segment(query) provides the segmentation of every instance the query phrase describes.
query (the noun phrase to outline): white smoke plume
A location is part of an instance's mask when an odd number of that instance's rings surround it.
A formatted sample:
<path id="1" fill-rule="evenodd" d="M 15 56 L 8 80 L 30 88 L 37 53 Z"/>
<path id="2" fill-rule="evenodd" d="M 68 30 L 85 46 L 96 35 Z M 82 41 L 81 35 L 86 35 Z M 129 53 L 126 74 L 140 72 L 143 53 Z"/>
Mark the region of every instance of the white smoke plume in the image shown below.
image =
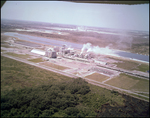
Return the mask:
<path id="1" fill-rule="evenodd" d="M 85 43 L 87 44 L 83 44 L 83 46 L 81 50 L 81 53 L 83 53 L 83 51 L 86 51 L 90 49 L 91 47 L 91 43 Z"/>
<path id="2" fill-rule="evenodd" d="M 73 50 L 75 49 L 70 47 L 72 46 L 70 44 L 68 48 L 69 50 Z"/>
<path id="3" fill-rule="evenodd" d="M 92 44 L 90 43 L 86 43 L 88 44 L 83 44 L 83 46 L 81 50 L 81 53 L 83 53 L 83 51 L 90 52 L 92 52 L 96 54 L 110 55 L 113 55 L 115 51 L 111 50 L 108 46 L 104 48 L 100 48 L 99 46 L 92 46 Z"/>

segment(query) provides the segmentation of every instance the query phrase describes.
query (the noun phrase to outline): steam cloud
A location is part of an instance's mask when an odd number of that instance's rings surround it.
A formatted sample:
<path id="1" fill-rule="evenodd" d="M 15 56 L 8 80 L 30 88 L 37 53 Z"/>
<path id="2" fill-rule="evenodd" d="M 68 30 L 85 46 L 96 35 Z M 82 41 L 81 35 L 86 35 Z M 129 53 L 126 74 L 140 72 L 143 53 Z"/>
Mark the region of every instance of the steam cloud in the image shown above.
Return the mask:
<path id="1" fill-rule="evenodd" d="M 110 55 L 113 55 L 114 53 L 114 51 L 110 49 L 109 48 L 108 46 L 104 48 L 100 48 L 99 46 L 92 46 L 92 44 L 90 43 L 85 43 L 87 44 L 83 44 L 83 46 L 81 50 L 81 53 L 83 53 L 83 51 L 90 52 L 92 52 L 96 54 Z"/>

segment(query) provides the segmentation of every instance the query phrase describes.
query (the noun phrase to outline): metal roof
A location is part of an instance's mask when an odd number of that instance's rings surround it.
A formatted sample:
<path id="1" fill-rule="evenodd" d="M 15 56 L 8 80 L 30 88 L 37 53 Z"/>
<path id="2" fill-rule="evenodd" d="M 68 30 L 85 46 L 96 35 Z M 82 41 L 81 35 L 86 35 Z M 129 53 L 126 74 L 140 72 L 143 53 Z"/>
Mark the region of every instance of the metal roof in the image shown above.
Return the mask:
<path id="1" fill-rule="evenodd" d="M 35 53 L 41 55 L 45 55 L 45 51 L 37 49 L 30 50 L 32 51 L 30 52 Z"/>

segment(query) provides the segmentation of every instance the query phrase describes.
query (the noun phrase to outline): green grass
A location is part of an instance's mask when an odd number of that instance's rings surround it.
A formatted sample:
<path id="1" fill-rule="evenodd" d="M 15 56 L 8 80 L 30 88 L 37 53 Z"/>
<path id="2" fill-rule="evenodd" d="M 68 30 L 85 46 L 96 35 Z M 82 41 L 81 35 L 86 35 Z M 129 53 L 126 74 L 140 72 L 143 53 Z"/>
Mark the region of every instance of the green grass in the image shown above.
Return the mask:
<path id="1" fill-rule="evenodd" d="M 108 79 L 110 77 L 97 73 L 93 73 L 93 74 L 86 76 L 85 77 L 93 80 L 101 82 Z"/>
<path id="2" fill-rule="evenodd" d="M 93 93 L 97 93 L 98 95 L 103 96 L 107 98 L 109 100 L 111 100 L 111 102 L 109 101 L 110 105 L 113 106 L 114 104 L 112 103 L 116 102 L 119 106 L 124 106 L 124 101 L 123 103 L 124 99 L 125 98 L 120 97 L 122 96 L 117 93 L 119 92 L 113 93 L 113 91 L 108 90 L 104 88 L 90 84 L 89 85 L 91 89 L 92 94 Z M 91 101 L 94 102 L 94 101 L 95 100 Z M 96 96 L 95 98 L 97 98 Z"/>
<path id="3" fill-rule="evenodd" d="M 1 47 L 10 48 L 11 48 L 13 47 L 7 44 L 3 45 L 1 45 Z"/>
<path id="4" fill-rule="evenodd" d="M 142 64 L 138 66 L 136 70 L 138 70 L 144 72 L 145 72 L 149 70 L 149 64 Z"/>
<path id="5" fill-rule="evenodd" d="M 141 91 L 145 92 L 149 92 L 149 80 L 141 79 L 141 80 L 137 82 L 134 86 L 130 87 L 130 90 Z"/>
<path id="6" fill-rule="evenodd" d="M 49 71 L 26 64 L 12 59 L 7 58 L 2 56 L 1 59 L 1 93 L 4 94 L 7 92 L 5 91 L 9 91 L 15 88 L 15 89 L 19 89 L 27 87 L 34 87 L 39 86 L 44 84 L 46 85 L 59 82 L 64 81 L 70 80 L 71 78 L 65 76 Z M 94 85 L 88 84 L 90 86 L 91 90 L 91 94 L 88 94 L 87 97 L 89 96 L 90 97 L 92 93 L 96 93 L 97 94 L 94 99 L 90 101 L 90 105 L 98 96 L 104 96 L 113 101 L 117 102 L 119 105 L 123 105 L 123 98 L 120 96 L 117 97 L 117 95 L 111 93 L 111 91 L 104 88 L 99 87 Z"/>
<path id="7" fill-rule="evenodd" d="M 143 93 L 139 93 L 139 94 L 149 97 L 149 94 Z"/>
<path id="8" fill-rule="evenodd" d="M 131 61 L 128 60 L 118 59 L 112 58 L 119 61 L 121 61 L 123 62 L 113 63 L 116 64 L 118 68 L 120 68 L 128 70 L 135 70 L 145 72 L 148 70 L 149 70 L 149 64 L 138 62 L 130 60 Z"/>
<path id="9" fill-rule="evenodd" d="M 129 95 L 134 96 L 141 99 L 145 100 L 149 102 L 149 98 L 147 98 L 137 95 L 129 93 L 123 92 Z M 146 94 L 145 96 L 147 96 Z M 143 95 L 143 94 L 142 93 L 142 95 Z M 149 96 L 148 95 L 148 97 L 149 97 Z"/>
<path id="10" fill-rule="evenodd" d="M 5 52 L 6 50 L 1 49 L 1 52 Z"/>
<path id="11" fill-rule="evenodd" d="M 131 61 L 121 60 L 124 62 L 113 63 L 116 64 L 118 68 L 120 68 L 128 70 L 134 70 L 134 67 L 135 69 L 138 65 L 138 63 L 136 62 Z"/>
<path id="12" fill-rule="evenodd" d="M 41 58 L 38 58 L 34 59 L 30 59 L 27 61 L 35 62 L 36 63 L 43 62 L 43 59 Z"/>
<path id="13" fill-rule="evenodd" d="M 70 103 L 73 104 L 75 99 L 73 96 L 75 96 L 79 98 L 78 100 L 78 104 L 74 107 L 74 110 L 77 109 L 86 115 L 91 116 L 96 116 L 96 111 L 100 111 L 103 104 L 109 103 L 112 108 L 104 108 L 101 110 L 110 110 L 114 109 L 120 117 L 121 113 L 117 112 L 120 107 L 123 108 L 125 104 L 129 102 L 124 98 L 123 99 L 122 95 L 115 91 L 111 91 L 91 84 L 83 84 L 83 87 L 81 81 L 76 81 L 72 78 L 67 77 L 56 73 L 52 72 L 33 66 L 11 59 L 2 56 L 1 59 L 1 94 L 3 97 L 2 101 L 5 102 L 5 98 L 9 98 L 10 100 L 8 102 L 12 104 L 16 104 L 21 105 L 22 103 L 21 104 L 22 98 L 26 103 L 26 98 L 33 101 L 35 101 L 31 103 L 39 107 L 34 109 L 33 108 L 32 110 L 30 106 L 28 110 L 31 111 L 38 112 L 37 109 L 39 109 L 41 105 L 46 104 L 44 107 L 47 107 L 47 104 L 45 102 L 47 102 L 51 99 L 48 99 L 54 97 L 56 93 L 57 99 L 53 98 L 55 102 L 55 103 L 62 104 L 60 101 L 66 102 L 66 100 L 69 100 Z M 11 111 L 8 111 L 10 116 L 11 116 L 17 112 L 18 115 L 21 112 L 25 114 L 24 110 L 22 109 L 11 107 Z M 56 110 L 53 116 L 62 116 L 66 115 L 66 108 L 64 112 L 64 110 L 59 110 L 61 108 L 57 107 L 58 113 Z M 79 89 L 82 91 L 80 92 L 84 92 L 84 90 L 89 89 L 90 86 L 90 91 L 83 95 L 74 93 L 70 94 L 69 90 L 70 91 L 76 91 L 74 90 Z M 138 102 L 134 107 L 137 105 L 141 108 L 140 104 L 145 109 L 149 109 L 143 105 L 145 105 L 141 100 L 142 104 Z M 63 90 L 64 85 L 65 87 L 64 92 L 60 93 L 59 87 Z M 69 99 L 64 98 L 66 97 L 61 98 L 61 94 L 63 97 L 64 95 L 69 96 Z M 48 89 L 51 85 L 54 87 L 49 90 L 51 91 L 48 91 Z M 3 103 L 3 107 L 7 107 L 7 101 L 6 104 Z M 37 102 L 39 101 L 44 101 L 39 105 Z M 130 104 L 135 102 L 128 99 L 130 103 Z M 3 115 L 8 113 L 4 113 L 7 110 L 3 110 Z M 24 105 L 23 108 L 28 106 Z M 31 113 L 30 115 L 36 115 Z M 16 91 L 16 93 L 14 89 L 18 90 Z M 20 101 L 18 104 L 18 100 Z M 23 93 L 22 92 L 25 92 L 25 94 Z M 30 101 L 29 103 L 26 104 L 30 104 Z M 20 91 L 21 93 L 19 94 Z M 15 93 L 17 94 L 12 94 Z"/>
<path id="14" fill-rule="evenodd" d="M 4 91 L 9 91 L 13 89 L 13 88 L 18 89 L 26 87 L 28 87 L 39 86 L 37 85 L 52 83 L 57 81 L 66 80 L 70 79 L 70 78 L 56 73 L 52 72 L 33 66 L 20 62 L 2 56 L 1 59 L 1 93 L 3 94 L 6 92 Z"/>
<path id="15" fill-rule="evenodd" d="M 132 76 L 121 73 L 120 75 L 106 82 L 106 84 L 107 84 L 121 88 L 129 90 L 131 90 L 145 92 L 149 92 L 149 80 L 141 79 L 137 77 Z"/>
<path id="16" fill-rule="evenodd" d="M 45 63 L 41 63 L 39 64 L 47 66 L 57 69 L 61 70 L 70 69 L 68 67 L 64 67 L 64 66 L 57 65 L 53 63 L 47 62 L 43 62 Z"/>
<path id="17" fill-rule="evenodd" d="M 30 57 L 30 55 L 28 54 L 23 55 L 25 54 L 18 54 L 10 52 L 9 52 L 5 53 L 5 54 L 16 57 L 23 58 L 23 59 L 26 58 L 26 59 Z"/>

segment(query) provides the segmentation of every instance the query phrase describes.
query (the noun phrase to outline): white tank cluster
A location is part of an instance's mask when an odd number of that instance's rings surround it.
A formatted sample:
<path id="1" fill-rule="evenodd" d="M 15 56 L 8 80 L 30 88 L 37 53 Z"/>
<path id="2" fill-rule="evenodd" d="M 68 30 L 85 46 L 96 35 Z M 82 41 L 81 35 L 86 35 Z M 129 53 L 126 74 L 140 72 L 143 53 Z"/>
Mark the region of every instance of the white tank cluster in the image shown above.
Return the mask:
<path id="1" fill-rule="evenodd" d="M 59 47 L 54 46 L 53 50 L 57 52 L 59 52 Z"/>
<path id="2" fill-rule="evenodd" d="M 48 48 L 46 51 L 45 56 L 48 57 L 53 58 L 57 58 L 57 56 L 56 51 L 52 48 Z"/>

